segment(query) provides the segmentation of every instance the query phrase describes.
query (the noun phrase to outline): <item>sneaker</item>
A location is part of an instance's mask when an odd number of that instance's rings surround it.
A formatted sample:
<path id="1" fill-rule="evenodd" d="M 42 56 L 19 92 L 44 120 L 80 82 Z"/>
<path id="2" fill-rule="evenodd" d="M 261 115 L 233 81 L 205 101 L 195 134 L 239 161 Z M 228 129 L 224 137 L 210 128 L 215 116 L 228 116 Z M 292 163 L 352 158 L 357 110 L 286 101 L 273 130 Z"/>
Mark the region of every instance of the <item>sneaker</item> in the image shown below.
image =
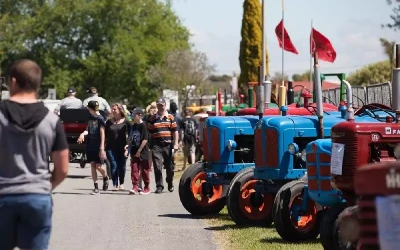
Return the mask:
<path id="1" fill-rule="evenodd" d="M 134 195 L 139 194 L 139 190 L 137 188 L 133 188 L 133 189 L 129 191 L 129 194 L 136 194 Z"/>
<path id="2" fill-rule="evenodd" d="M 170 184 L 168 184 L 168 188 L 169 192 L 173 192 L 174 191 L 174 187 L 172 183 Z"/>
<path id="3" fill-rule="evenodd" d="M 118 186 L 113 186 L 113 191 L 118 191 L 119 190 Z"/>
<path id="4" fill-rule="evenodd" d="M 119 188 L 120 191 L 124 191 L 125 189 L 123 184 L 121 184 Z"/>
<path id="5" fill-rule="evenodd" d="M 151 193 L 150 188 L 145 188 L 144 190 L 140 190 L 139 193 L 139 194 L 144 195 L 150 194 Z"/>
<path id="6" fill-rule="evenodd" d="M 109 182 L 109 178 L 107 177 L 103 179 L 103 191 L 107 191 L 108 190 Z"/>
<path id="7" fill-rule="evenodd" d="M 138 190 L 140 192 L 144 191 L 143 190 L 142 187 L 139 187 Z"/>
<path id="8" fill-rule="evenodd" d="M 91 193 L 91 195 L 95 195 L 100 194 L 99 190 L 98 189 L 94 189 Z"/>
<path id="9" fill-rule="evenodd" d="M 163 190 L 163 188 L 159 187 L 158 187 L 155 192 L 157 194 L 161 194 Z"/>

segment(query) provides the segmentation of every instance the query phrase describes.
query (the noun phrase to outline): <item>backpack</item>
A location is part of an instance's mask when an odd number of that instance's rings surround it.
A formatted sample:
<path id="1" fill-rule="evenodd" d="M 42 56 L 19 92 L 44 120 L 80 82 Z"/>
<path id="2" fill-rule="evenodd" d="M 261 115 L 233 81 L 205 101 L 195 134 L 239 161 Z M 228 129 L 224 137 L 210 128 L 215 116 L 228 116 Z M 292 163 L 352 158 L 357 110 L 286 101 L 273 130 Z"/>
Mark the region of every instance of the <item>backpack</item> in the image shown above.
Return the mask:
<path id="1" fill-rule="evenodd" d="M 184 127 L 185 135 L 191 136 L 195 136 L 196 128 L 195 123 L 193 119 L 187 119 L 189 120 L 185 120 L 183 124 L 184 124 Z"/>

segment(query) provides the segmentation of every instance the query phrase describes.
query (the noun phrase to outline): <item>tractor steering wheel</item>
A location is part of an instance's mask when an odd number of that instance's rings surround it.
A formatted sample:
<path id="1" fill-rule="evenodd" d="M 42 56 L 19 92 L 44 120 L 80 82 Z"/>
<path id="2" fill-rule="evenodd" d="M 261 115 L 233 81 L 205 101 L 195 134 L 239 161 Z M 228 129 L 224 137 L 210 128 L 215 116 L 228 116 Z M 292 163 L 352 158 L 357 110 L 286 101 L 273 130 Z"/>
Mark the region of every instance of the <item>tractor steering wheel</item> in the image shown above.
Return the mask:
<path id="1" fill-rule="evenodd" d="M 337 106 L 335 103 L 328 98 L 326 97 L 322 97 L 324 102 L 326 102 L 327 99 L 328 103 L 330 103 L 334 105 L 335 106 Z"/>
<path id="2" fill-rule="evenodd" d="M 393 118 L 394 122 L 396 119 L 394 115 L 390 113 L 391 109 L 391 108 L 385 105 L 377 103 L 370 103 L 372 104 L 363 105 L 363 107 L 355 112 L 355 115 L 360 115 L 364 113 L 365 113 L 371 117 L 378 120 L 385 119 L 380 117 L 376 114 L 374 113 L 377 111 L 381 111 L 386 113 Z"/>
<path id="3" fill-rule="evenodd" d="M 359 97 L 355 95 L 352 95 L 352 97 L 357 99 L 358 101 L 362 103 L 363 106 L 365 106 L 365 102 Z M 357 109 L 355 110 L 361 109 L 359 107 L 355 107 L 353 102 L 353 109 Z M 346 95 L 346 92 L 344 92 L 343 95 Z"/>
<path id="4" fill-rule="evenodd" d="M 313 115 L 316 115 L 317 113 L 317 108 L 311 105 L 309 105 L 305 108 Z M 322 112 L 328 115 L 330 115 L 328 112 L 324 111 Z M 310 109 L 308 108 L 312 108 L 314 112 L 314 114 Z"/>

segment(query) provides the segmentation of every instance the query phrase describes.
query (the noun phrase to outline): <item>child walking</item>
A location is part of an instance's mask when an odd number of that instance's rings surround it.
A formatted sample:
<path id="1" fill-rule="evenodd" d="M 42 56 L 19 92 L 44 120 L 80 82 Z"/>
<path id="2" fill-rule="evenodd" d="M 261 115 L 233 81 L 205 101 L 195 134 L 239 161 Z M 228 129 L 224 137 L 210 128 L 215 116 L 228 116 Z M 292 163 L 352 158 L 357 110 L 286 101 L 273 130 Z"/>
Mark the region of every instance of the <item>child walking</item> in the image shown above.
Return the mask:
<path id="1" fill-rule="evenodd" d="M 86 154 L 87 160 L 91 166 L 91 171 L 92 177 L 94 184 L 94 191 L 90 194 L 95 195 L 100 193 L 99 191 L 97 179 L 97 171 L 102 175 L 103 179 L 103 190 L 105 191 L 108 189 L 109 181 L 106 171 L 102 166 L 106 158 L 105 149 L 105 122 L 103 116 L 100 115 L 99 110 L 99 103 L 96 101 L 89 101 L 87 106 L 91 115 L 90 116 L 86 130 L 79 136 L 78 141 L 81 144 L 85 139 L 85 135 L 87 136 L 86 141 Z"/>
<path id="2" fill-rule="evenodd" d="M 149 173 L 150 169 L 149 160 L 148 133 L 147 128 L 145 124 L 142 119 L 144 113 L 142 109 L 137 107 L 132 112 L 132 117 L 133 123 L 129 137 L 129 145 L 126 146 L 126 155 L 131 154 L 131 176 L 133 188 L 130 190 L 130 194 L 141 194 L 145 195 L 150 193 L 150 180 Z M 139 190 L 139 176 L 142 177 L 144 184 L 144 188 Z"/>

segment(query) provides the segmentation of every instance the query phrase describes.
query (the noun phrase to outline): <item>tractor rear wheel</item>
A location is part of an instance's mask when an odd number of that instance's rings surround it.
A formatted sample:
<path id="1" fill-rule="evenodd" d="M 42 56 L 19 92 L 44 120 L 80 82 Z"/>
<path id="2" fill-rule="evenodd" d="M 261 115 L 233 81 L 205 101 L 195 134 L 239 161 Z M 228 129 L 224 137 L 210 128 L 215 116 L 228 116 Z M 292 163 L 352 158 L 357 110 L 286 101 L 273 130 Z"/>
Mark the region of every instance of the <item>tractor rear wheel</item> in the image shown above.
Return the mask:
<path id="1" fill-rule="evenodd" d="M 302 211 L 304 186 L 307 184 L 307 181 L 301 180 L 296 180 L 283 185 L 275 197 L 273 208 L 273 219 L 277 232 L 284 240 L 294 242 L 315 239 L 319 233 L 319 227 L 321 216 L 318 210 L 320 210 L 315 202 L 310 199 L 307 200 L 306 211 Z"/>
<path id="2" fill-rule="evenodd" d="M 320 228 L 320 240 L 324 250 L 334 250 L 338 249 L 334 245 L 338 246 L 337 240 L 335 244 L 334 232 L 336 232 L 337 229 L 336 222 L 339 215 L 346 207 L 347 205 L 344 203 L 337 203 L 339 204 L 335 204 L 330 207 L 325 211 L 321 221 Z"/>
<path id="3" fill-rule="evenodd" d="M 179 194 L 180 200 L 182 204 L 187 211 L 193 215 L 198 216 L 206 215 L 211 214 L 216 214 L 220 212 L 224 207 L 226 202 L 225 192 L 226 188 L 222 185 L 212 185 L 207 182 L 207 174 L 204 170 L 202 163 L 195 163 L 185 170 L 180 180 L 179 187 Z"/>
<path id="4" fill-rule="evenodd" d="M 250 167 L 242 170 L 232 180 L 228 190 L 227 199 L 227 206 L 228 212 L 233 221 L 238 225 L 259 225 L 268 226 L 272 224 L 271 210 L 273 201 L 273 194 L 264 194 L 256 192 L 255 189 L 258 180 L 253 179 L 254 173 L 254 167 Z"/>

